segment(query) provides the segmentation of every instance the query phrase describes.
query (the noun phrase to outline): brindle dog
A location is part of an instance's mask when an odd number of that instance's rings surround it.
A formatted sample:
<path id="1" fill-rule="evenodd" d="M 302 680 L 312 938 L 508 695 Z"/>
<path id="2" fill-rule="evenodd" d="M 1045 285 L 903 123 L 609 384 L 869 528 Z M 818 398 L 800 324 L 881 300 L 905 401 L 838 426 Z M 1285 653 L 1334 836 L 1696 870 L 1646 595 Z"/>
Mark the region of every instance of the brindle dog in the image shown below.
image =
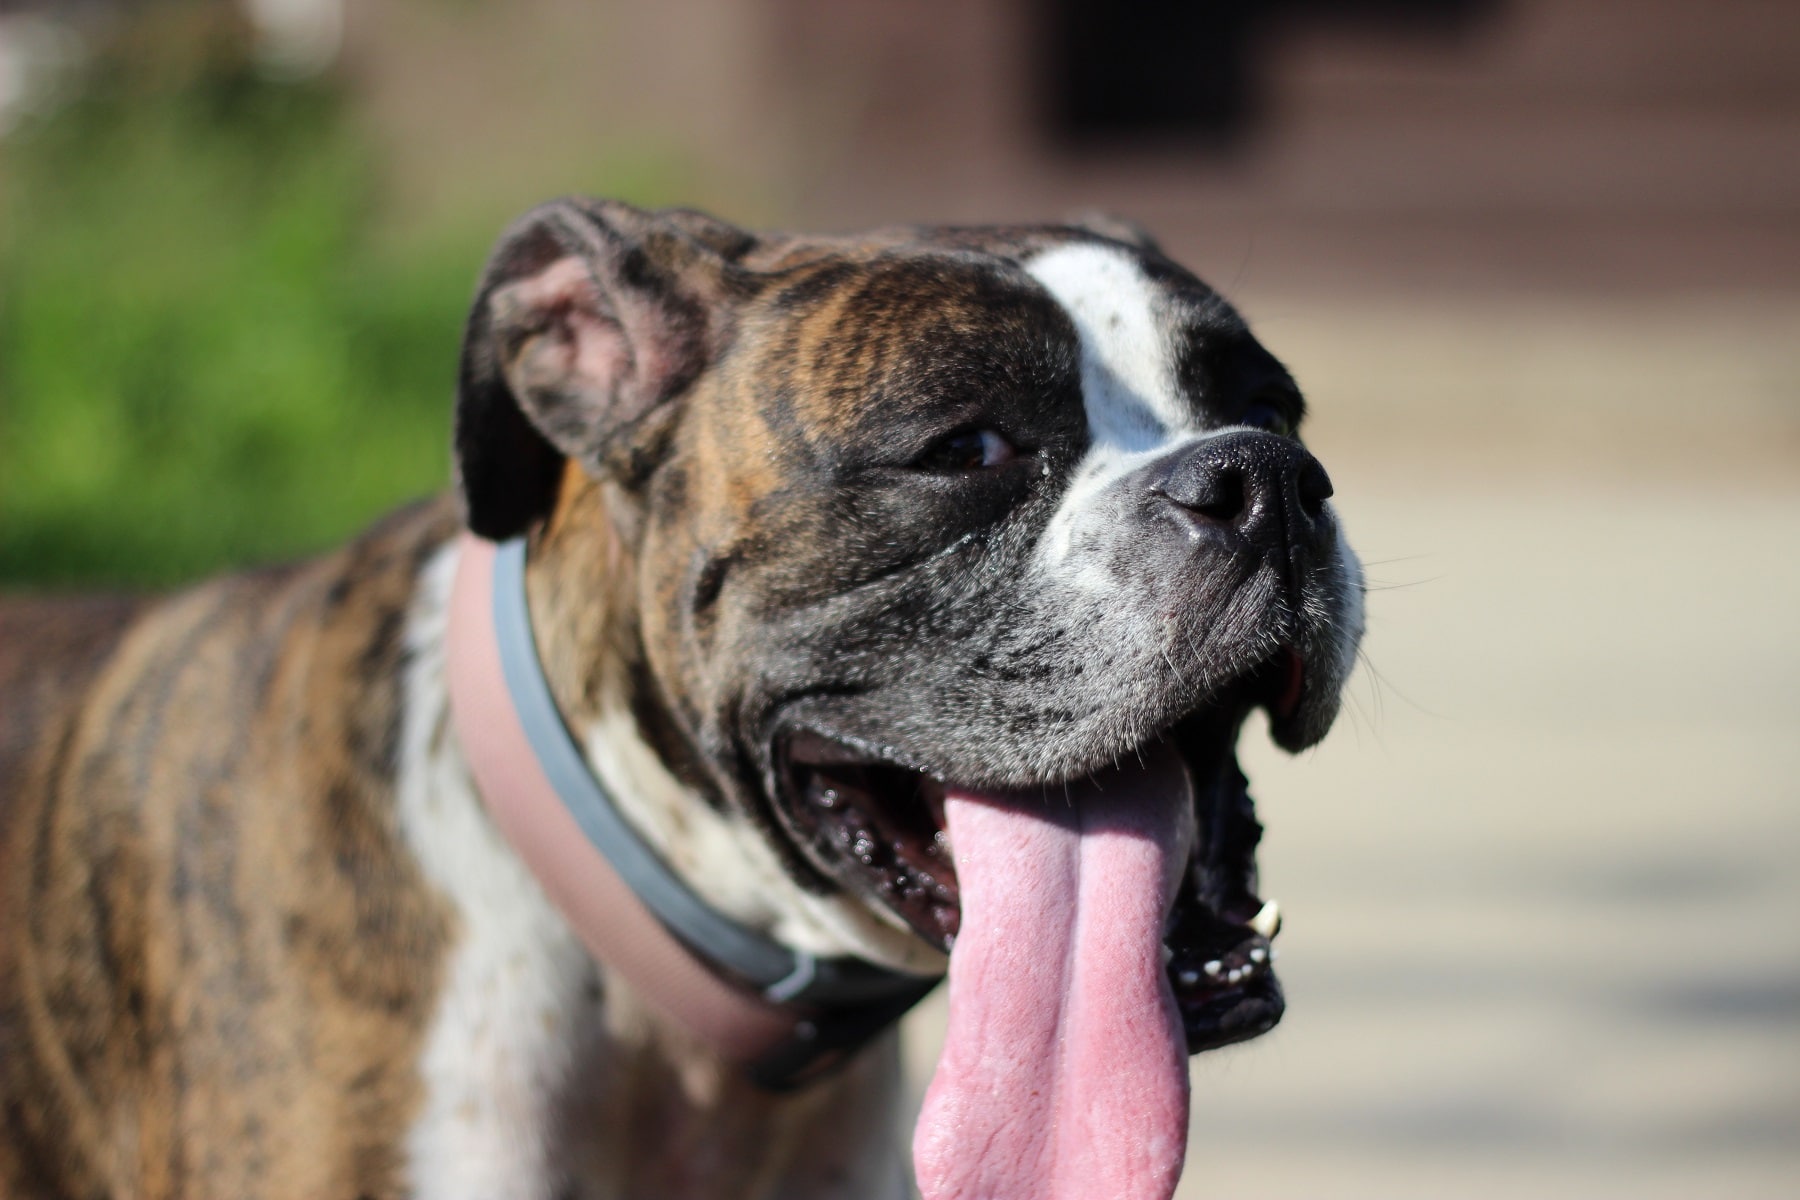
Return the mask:
<path id="1" fill-rule="evenodd" d="M 1140 235 L 1117 225 L 891 229 L 854 237 L 756 236 L 696 213 L 567 200 L 534 211 L 508 231 L 485 272 L 467 329 L 456 414 L 456 493 L 400 512 L 334 554 L 147 599 L 13 600 L 0 605 L 0 1195 L 7 1197 L 860 1197 L 903 1194 L 896 1039 L 884 1034 L 828 1078 L 787 1094 L 764 1091 L 591 955 L 486 816 L 447 713 L 444 616 L 462 533 L 528 540 L 529 617 L 557 708 L 632 827 L 708 906 L 786 947 L 927 975 L 951 970 L 951 1038 L 919 1142 L 922 1182 L 940 1194 L 1046 1194 L 1138 1154 L 1152 1127 L 1089 1134 L 1038 1091 L 1088 1085 L 1025 1047 L 1088 1046 L 1104 1067 L 1147 1052 L 1162 1121 L 1185 1111 L 1185 1053 L 1262 1032 L 1281 1013 L 1254 876 L 1255 820 L 1231 751 L 1244 716 L 1263 706 L 1283 747 L 1312 745 L 1331 723 L 1361 630 L 1361 573 L 1331 509 L 1326 475 L 1297 439 L 1301 394 L 1230 306 Z M 1180 1162 L 1180 1139 L 1118 1169 L 1136 1195 L 1168 1194 Z M 1058 848 L 1006 859 L 995 826 Z M 995 949 L 986 931 L 1023 928 L 1030 962 Z M 1138 979 L 1083 983 L 1115 949 Z M 1102 860 L 1121 844 L 1149 856 L 1129 870 Z M 994 1075 L 996 1045 L 1020 1060 Z"/>

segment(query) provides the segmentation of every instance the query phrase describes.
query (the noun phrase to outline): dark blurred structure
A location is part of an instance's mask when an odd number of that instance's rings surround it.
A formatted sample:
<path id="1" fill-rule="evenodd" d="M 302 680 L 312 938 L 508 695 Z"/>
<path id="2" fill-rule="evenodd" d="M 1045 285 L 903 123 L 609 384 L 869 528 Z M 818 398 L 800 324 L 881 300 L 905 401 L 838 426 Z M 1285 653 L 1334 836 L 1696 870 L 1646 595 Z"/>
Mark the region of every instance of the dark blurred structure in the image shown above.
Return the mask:
<path id="1" fill-rule="evenodd" d="M 1371 26 L 1403 35 L 1433 34 L 1459 36 L 1497 7 L 1492 0 L 1095 0 L 1045 0 L 1040 5 L 1040 85 L 1053 134 L 1073 144 L 1170 139 L 1204 141 L 1223 148 L 1239 144 L 1266 108 L 1265 81 L 1260 70 L 1266 42 L 1287 27 L 1311 21 L 1346 28 Z"/>

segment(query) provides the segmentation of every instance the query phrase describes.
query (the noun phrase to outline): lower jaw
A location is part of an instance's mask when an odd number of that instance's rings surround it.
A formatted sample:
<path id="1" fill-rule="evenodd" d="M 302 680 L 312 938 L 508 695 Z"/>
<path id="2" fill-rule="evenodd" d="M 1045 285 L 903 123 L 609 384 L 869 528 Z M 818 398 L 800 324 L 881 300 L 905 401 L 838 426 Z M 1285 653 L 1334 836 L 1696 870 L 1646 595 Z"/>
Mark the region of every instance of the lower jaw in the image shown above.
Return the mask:
<path id="1" fill-rule="evenodd" d="M 1171 938 L 1164 945 L 1169 947 L 1168 978 L 1182 1023 L 1189 1055 L 1247 1040 L 1270 1030 L 1280 1021 L 1285 1008 L 1282 990 L 1274 969 L 1275 948 L 1264 934 L 1225 923 L 1207 913 L 1204 918 L 1226 936 L 1197 939 L 1181 939 L 1183 920 L 1179 905 Z M 1272 904 L 1263 911 L 1273 913 Z"/>
<path id="2" fill-rule="evenodd" d="M 1279 983 L 1271 971 L 1266 978 L 1253 985 L 1193 1002 L 1177 999 L 1189 1055 L 1252 1039 L 1274 1028 L 1284 1014 L 1285 1000 Z"/>

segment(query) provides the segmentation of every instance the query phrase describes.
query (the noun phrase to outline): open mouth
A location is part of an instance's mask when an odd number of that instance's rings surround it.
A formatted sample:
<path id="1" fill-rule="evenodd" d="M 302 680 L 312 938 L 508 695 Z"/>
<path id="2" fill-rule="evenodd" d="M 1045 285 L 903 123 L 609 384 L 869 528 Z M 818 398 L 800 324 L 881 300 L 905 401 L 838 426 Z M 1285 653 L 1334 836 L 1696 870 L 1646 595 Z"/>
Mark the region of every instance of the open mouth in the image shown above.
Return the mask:
<path id="1" fill-rule="evenodd" d="M 1274 1027 L 1283 1013 L 1283 996 L 1273 968 L 1280 913 L 1257 895 L 1256 847 L 1262 831 L 1233 749 L 1248 712 L 1264 706 L 1276 722 L 1290 718 L 1300 701 L 1304 669 L 1298 652 L 1285 647 L 1148 742 L 1122 751 L 1121 760 L 1174 750 L 1191 788 L 1196 836 L 1162 934 L 1167 974 L 1190 1054 L 1254 1037 Z M 925 939 L 948 951 L 962 926 L 962 910 L 955 851 L 946 820 L 946 798 L 960 789 L 930 772 L 885 762 L 850 744 L 811 728 L 788 728 L 775 738 L 776 777 L 793 830 L 809 842 L 812 856 L 870 902 L 888 907 Z M 1046 795 L 1083 780 L 1045 781 Z"/>

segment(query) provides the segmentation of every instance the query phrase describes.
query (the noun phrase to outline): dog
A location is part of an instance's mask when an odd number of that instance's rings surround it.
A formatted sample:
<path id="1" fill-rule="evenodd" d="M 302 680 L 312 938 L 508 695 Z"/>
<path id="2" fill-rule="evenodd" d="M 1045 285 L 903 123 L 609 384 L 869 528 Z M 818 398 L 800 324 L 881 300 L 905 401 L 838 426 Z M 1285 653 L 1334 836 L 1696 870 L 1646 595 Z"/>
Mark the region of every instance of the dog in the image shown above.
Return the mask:
<path id="1" fill-rule="evenodd" d="M 1298 439 L 1302 393 L 1230 306 L 1132 226 L 1102 218 L 1068 226 L 893 228 L 853 237 L 755 235 L 699 213 L 572 198 L 535 209 L 507 230 L 484 271 L 466 328 L 454 415 L 454 494 L 405 509 L 319 560 L 236 575 L 163 598 L 12 599 L 0 609 L 0 1187 L 10 1200 L 87 1197 L 783 1197 L 936 1197 L 1169 1196 L 1182 1169 L 1189 1053 L 1260 1034 L 1282 1015 L 1271 950 L 1278 912 L 1255 894 L 1256 819 L 1233 747 L 1254 708 L 1288 751 L 1315 744 L 1331 724 L 1362 633 L 1362 574 L 1330 503 L 1330 478 Z M 907 1158 L 897 1131 L 905 1106 L 894 1020 L 948 973 L 949 1031 Z"/>

